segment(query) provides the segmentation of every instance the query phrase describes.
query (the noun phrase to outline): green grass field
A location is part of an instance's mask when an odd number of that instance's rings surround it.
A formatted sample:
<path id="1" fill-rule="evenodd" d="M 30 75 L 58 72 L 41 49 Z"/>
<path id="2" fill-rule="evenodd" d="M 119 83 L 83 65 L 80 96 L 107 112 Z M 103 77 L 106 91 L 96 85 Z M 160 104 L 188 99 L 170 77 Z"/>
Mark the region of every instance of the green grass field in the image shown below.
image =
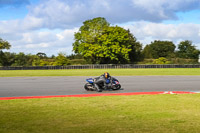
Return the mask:
<path id="1" fill-rule="evenodd" d="M 98 76 L 107 71 L 108 72 L 112 75 L 115 76 L 133 76 L 152 75 L 200 75 L 200 68 L 172 68 L 168 69 L 85 69 L 67 70 L 0 70 L 0 77 L 10 77 L 29 76 Z"/>
<path id="2" fill-rule="evenodd" d="M 58 98 L 15 100 L 0 101 L 0 133 L 107 133 L 105 132 L 112 133 L 199 133 L 200 129 L 200 94 L 192 94 L 172 95 L 165 94 L 161 95 L 148 95 L 126 96 L 108 96 L 98 97 L 76 98 Z"/>

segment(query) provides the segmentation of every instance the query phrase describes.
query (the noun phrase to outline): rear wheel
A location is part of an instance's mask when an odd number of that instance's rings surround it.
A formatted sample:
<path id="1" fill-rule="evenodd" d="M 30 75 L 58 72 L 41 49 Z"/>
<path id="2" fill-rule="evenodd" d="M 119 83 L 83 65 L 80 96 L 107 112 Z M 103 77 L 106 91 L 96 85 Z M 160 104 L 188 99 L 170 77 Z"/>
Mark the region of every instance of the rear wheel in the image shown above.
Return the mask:
<path id="1" fill-rule="evenodd" d="M 87 83 L 84 85 L 85 90 L 89 91 L 90 89 L 87 87 L 91 84 Z"/>

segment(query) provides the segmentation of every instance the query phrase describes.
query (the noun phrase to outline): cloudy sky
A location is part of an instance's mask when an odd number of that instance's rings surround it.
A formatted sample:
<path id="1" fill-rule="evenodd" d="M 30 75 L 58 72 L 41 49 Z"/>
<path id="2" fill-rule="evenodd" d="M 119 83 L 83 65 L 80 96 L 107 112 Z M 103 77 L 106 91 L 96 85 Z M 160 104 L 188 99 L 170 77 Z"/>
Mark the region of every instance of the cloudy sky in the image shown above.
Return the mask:
<path id="1" fill-rule="evenodd" d="M 72 45 L 74 37 L 74 32 L 77 32 L 79 28 L 85 20 L 91 19 L 97 17 L 105 17 L 110 24 L 114 25 L 118 25 L 126 29 L 130 29 L 133 34 L 144 46 L 152 41 L 159 39 L 160 40 L 168 40 L 172 41 L 176 44 L 183 40 L 191 40 L 200 50 L 200 0 L 127 0 L 0 0 L 0 38 L 8 41 L 13 47 L 8 51 L 17 53 L 20 52 L 35 54 L 39 52 L 43 52 L 50 56 L 53 54 L 56 55 L 60 52 L 64 52 L 68 55 L 72 53 Z"/>

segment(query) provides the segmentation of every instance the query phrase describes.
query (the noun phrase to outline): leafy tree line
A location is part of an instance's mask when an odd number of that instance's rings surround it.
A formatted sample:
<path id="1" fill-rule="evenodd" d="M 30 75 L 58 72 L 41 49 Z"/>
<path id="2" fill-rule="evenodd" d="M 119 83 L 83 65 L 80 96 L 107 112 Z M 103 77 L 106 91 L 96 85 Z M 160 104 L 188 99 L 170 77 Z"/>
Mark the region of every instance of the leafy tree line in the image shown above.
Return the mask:
<path id="1" fill-rule="evenodd" d="M 177 64 L 193 63 L 191 64 L 198 63 L 199 58 L 200 50 L 197 49 L 195 45 L 192 44 L 192 41 L 187 40 L 183 41 L 182 41 L 178 44 L 177 51 L 175 44 L 171 41 L 162 41 L 156 40 L 153 42 L 151 42 L 151 44 L 146 45 L 142 51 L 142 56 L 143 54 L 144 59 L 156 59 L 152 61 L 154 62 L 152 63 L 159 64 L 170 64 L 170 59 L 173 64 Z M 183 60 L 184 59 L 186 60 Z M 159 62 L 161 63 L 158 63 Z"/>
<path id="2" fill-rule="evenodd" d="M 4 51 L 3 56 L 0 57 L 4 59 L 0 61 L 1 66 L 59 66 L 70 65 L 69 60 L 66 56 L 65 54 L 61 53 L 58 54 L 58 56 L 46 57 L 48 56 L 39 56 L 38 54 L 34 55 L 30 54 L 25 54 L 21 52 L 17 54 L 15 53 L 5 52 Z"/>
<path id="3" fill-rule="evenodd" d="M 198 59 L 199 57 L 200 52 L 192 43 L 192 41 L 187 40 L 183 41 L 178 44 L 178 48 L 179 49 L 175 50 L 176 47 L 174 43 L 170 41 L 159 41 L 155 40 L 157 41 L 151 42 L 151 44 L 145 46 L 144 50 L 142 51 L 145 58 L 153 58 L 155 59 L 161 57 L 169 58 L 173 58 L 177 57 L 179 58 L 194 59 Z"/>
<path id="4" fill-rule="evenodd" d="M 68 65 L 70 64 L 69 60 L 66 56 L 65 54 L 61 53 L 58 54 L 58 56 L 47 57 L 45 53 L 39 53 L 35 55 L 29 54 L 25 54 L 22 52 L 21 52 L 17 54 L 16 53 L 4 52 L 1 51 L 2 54 L 1 55 L 0 66 L 61 66 Z"/>
<path id="5" fill-rule="evenodd" d="M 30 54 L 18 53 L 3 52 L 3 49 L 9 49 L 11 46 L 7 41 L 0 39 L 0 65 L 3 66 L 49 66 L 56 65 L 60 66 L 72 64 L 121 64 L 132 63 L 153 64 L 188 63 L 197 63 L 199 56 L 200 52 L 192 43 L 192 41 L 186 40 L 179 43 L 177 47 L 172 41 L 164 41 L 156 40 L 147 45 L 143 49 L 142 45 L 130 31 L 118 26 L 112 26 L 107 22 L 105 18 L 100 17 L 89 20 L 86 20 L 83 24 L 79 29 L 79 31 L 74 34 L 74 42 L 72 45 L 74 54 L 68 56 L 64 53 L 60 53 L 56 56 L 47 57 L 45 53 L 39 53 L 35 55 Z"/>

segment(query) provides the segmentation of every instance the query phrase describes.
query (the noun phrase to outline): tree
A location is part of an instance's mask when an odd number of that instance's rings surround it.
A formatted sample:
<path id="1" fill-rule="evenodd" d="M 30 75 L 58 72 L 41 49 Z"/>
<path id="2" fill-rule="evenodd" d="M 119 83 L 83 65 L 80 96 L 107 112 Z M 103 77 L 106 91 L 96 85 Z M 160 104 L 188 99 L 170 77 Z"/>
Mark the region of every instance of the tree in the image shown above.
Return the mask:
<path id="1" fill-rule="evenodd" d="M 83 22 L 83 26 L 81 26 L 78 32 L 74 34 L 75 42 L 73 44 L 73 49 L 75 52 L 76 53 L 82 53 L 82 52 L 84 49 L 85 48 L 81 45 L 88 44 L 94 44 L 96 41 L 97 36 L 99 36 L 107 26 L 108 28 L 110 24 L 107 22 L 105 18 L 97 17 L 99 18 L 95 18 L 91 20 L 86 20 L 88 21 Z"/>
<path id="2" fill-rule="evenodd" d="M 6 49 L 10 49 L 11 45 L 9 44 L 10 43 L 0 38 L 0 50 Z"/>
<path id="3" fill-rule="evenodd" d="M 13 63 L 14 65 L 15 59 L 16 54 L 15 53 L 5 52 L 2 54 L 4 55 L 3 58 L 3 66 L 11 66 Z"/>
<path id="4" fill-rule="evenodd" d="M 79 32 L 75 33 L 75 41 L 73 44 L 73 51 L 78 54 L 81 54 L 84 58 L 92 63 L 108 64 L 111 63 L 126 63 L 130 62 L 130 57 L 134 56 L 133 52 L 137 51 L 135 45 L 136 40 L 133 36 L 132 38 L 130 32 L 120 27 L 116 26 L 109 26 L 110 24 L 104 19 L 106 18 L 93 18 L 95 19 L 85 21 L 81 27 L 80 26 Z M 131 54 L 131 56 L 128 55 Z"/>
<path id="5" fill-rule="evenodd" d="M 131 47 L 131 42 L 129 38 L 129 34 L 128 31 L 120 27 L 116 26 L 114 27 L 109 27 L 103 31 L 102 35 L 98 38 L 97 44 L 96 44 L 91 47 L 95 48 L 91 51 L 90 52 L 91 56 L 96 57 L 93 59 L 101 61 L 99 63 L 103 64 L 114 63 L 128 63 L 130 60 L 129 56 L 129 52 L 132 50 Z M 92 55 L 93 54 L 95 55 Z"/>
<path id="6" fill-rule="evenodd" d="M 70 54 L 72 55 L 68 55 L 67 58 L 71 60 L 74 59 L 83 59 L 83 56 L 80 54 Z"/>
<path id="7" fill-rule="evenodd" d="M 155 59 L 159 58 L 160 57 L 165 57 L 165 58 L 169 57 L 173 57 L 175 52 L 174 53 L 176 46 L 172 43 L 174 42 L 168 41 L 163 41 L 155 40 L 154 42 L 150 42 L 152 43 L 146 47 L 148 47 L 148 49 L 147 48 L 145 49 L 146 51 L 145 51 L 148 56 L 151 57 L 151 56 Z M 146 50 L 150 50 L 148 51 Z"/>
<path id="8" fill-rule="evenodd" d="M 57 66 L 65 66 L 70 64 L 68 58 L 67 60 L 66 54 L 62 53 L 59 53 L 55 60 L 55 61 L 54 65 Z"/>
<path id="9" fill-rule="evenodd" d="M 36 54 L 39 58 L 44 59 L 42 58 L 47 58 L 47 55 L 45 53 L 39 52 Z"/>
<path id="10" fill-rule="evenodd" d="M 154 60 L 153 63 L 156 64 L 169 64 L 170 63 L 166 58 L 162 57 L 159 58 Z"/>
<path id="11" fill-rule="evenodd" d="M 29 60 L 29 56 L 25 54 L 22 52 L 18 53 L 20 54 L 16 54 L 15 59 L 15 63 L 12 65 L 17 66 L 29 66 L 32 64 L 28 64 Z"/>
<path id="12" fill-rule="evenodd" d="M 178 46 L 177 56 L 180 58 L 193 59 L 198 59 L 199 57 L 200 51 L 197 49 L 196 48 L 193 44 L 192 46 L 192 41 L 186 40 L 181 42 L 180 42 Z"/>
<path id="13" fill-rule="evenodd" d="M 149 58 L 147 59 L 152 58 L 153 58 L 152 55 L 150 45 L 146 45 L 143 50 L 142 53 L 142 54 L 144 58 Z"/>
<path id="14" fill-rule="evenodd" d="M 6 49 L 10 49 L 11 45 L 9 44 L 10 43 L 0 38 L 0 66 L 3 65 L 3 66 L 7 64 L 4 63 L 7 62 L 6 59 L 4 52 L 1 50 Z"/>
<path id="15" fill-rule="evenodd" d="M 32 62 L 32 66 L 40 66 L 40 57 L 38 56 L 36 55 L 38 54 L 34 55 L 31 57 Z"/>

